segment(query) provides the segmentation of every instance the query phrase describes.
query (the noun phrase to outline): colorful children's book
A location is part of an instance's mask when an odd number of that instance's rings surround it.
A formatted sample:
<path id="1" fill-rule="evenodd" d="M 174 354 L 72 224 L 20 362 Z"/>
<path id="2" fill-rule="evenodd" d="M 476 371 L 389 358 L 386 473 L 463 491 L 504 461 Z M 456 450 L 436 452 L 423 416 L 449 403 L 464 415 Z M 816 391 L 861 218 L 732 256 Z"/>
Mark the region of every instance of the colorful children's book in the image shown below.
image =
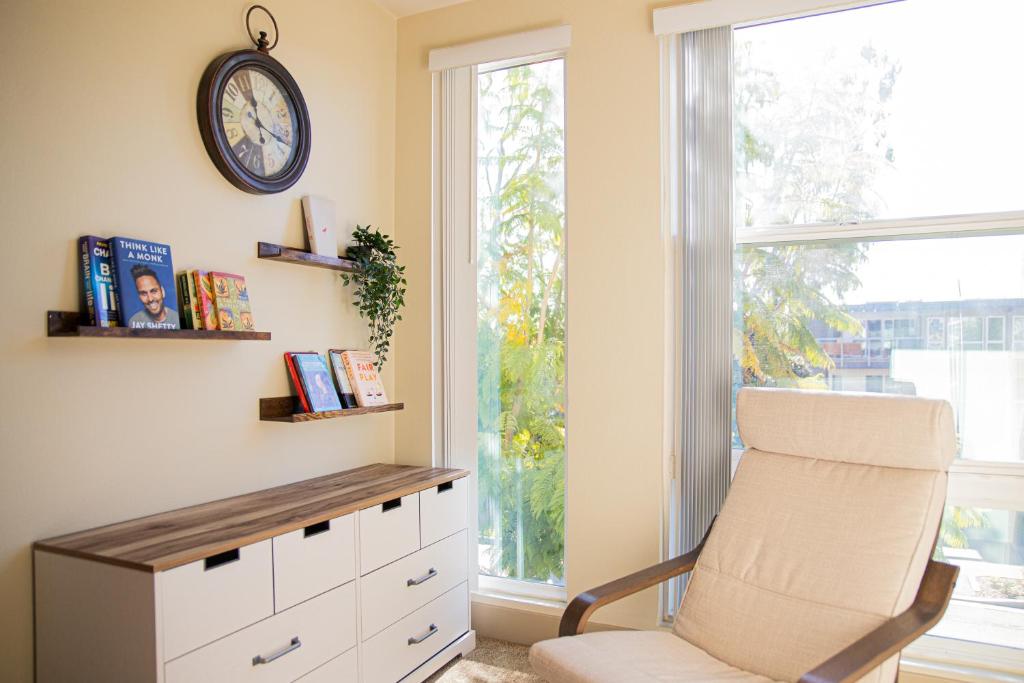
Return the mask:
<path id="1" fill-rule="evenodd" d="M 320 255 L 334 257 L 338 257 L 338 246 L 336 230 L 336 211 L 334 202 L 326 198 L 307 195 L 302 198 L 304 221 L 311 252 Z"/>
<path id="2" fill-rule="evenodd" d="M 219 330 L 216 312 L 212 282 L 207 271 L 196 270 L 192 272 L 196 290 L 196 303 L 203 330 Z"/>
<path id="3" fill-rule="evenodd" d="M 343 409 L 333 383 L 324 357 L 317 353 L 293 353 L 291 356 L 311 413 Z"/>
<path id="4" fill-rule="evenodd" d="M 309 402 L 306 396 L 300 379 L 297 373 L 293 356 L 297 355 L 298 352 L 285 352 L 284 358 L 291 382 L 296 395 L 303 412 L 311 412 Z M 315 354 L 315 352 L 299 352 L 298 353 Z"/>
<path id="5" fill-rule="evenodd" d="M 117 314 L 117 293 L 111 265 L 109 241 L 96 236 L 82 236 L 79 240 L 80 259 L 82 271 L 80 313 L 90 326 L 107 327 L 114 327 L 118 325 Z"/>
<path id="6" fill-rule="evenodd" d="M 122 325 L 127 327 L 149 329 L 180 329 L 176 287 L 170 246 L 163 244 L 123 237 L 113 237 L 111 241 L 111 263 L 118 294 L 119 318 Z"/>
<path id="7" fill-rule="evenodd" d="M 337 385 L 341 402 L 344 408 L 354 408 L 358 406 L 342 357 L 343 350 L 332 349 L 327 352 Z"/>
<path id="8" fill-rule="evenodd" d="M 343 351 L 341 355 L 344 366 L 350 380 L 358 406 L 363 407 L 388 404 L 388 400 L 381 380 L 375 366 L 376 358 L 372 352 L 366 351 Z"/>
<path id="9" fill-rule="evenodd" d="M 212 281 L 213 291 L 218 323 L 221 330 L 250 331 L 255 329 L 246 282 L 244 276 L 220 272 L 210 272 L 209 276 Z"/>

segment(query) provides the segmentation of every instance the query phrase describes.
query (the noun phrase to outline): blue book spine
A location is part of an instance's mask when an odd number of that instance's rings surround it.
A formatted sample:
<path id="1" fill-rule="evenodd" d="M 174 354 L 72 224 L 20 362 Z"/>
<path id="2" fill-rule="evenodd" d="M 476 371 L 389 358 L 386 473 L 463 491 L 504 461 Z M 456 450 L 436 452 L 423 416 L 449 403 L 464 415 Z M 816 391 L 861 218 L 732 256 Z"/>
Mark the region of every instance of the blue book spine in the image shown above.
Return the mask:
<path id="1" fill-rule="evenodd" d="M 117 290 L 112 270 L 109 243 L 106 239 L 94 236 L 82 236 L 79 241 L 80 258 L 82 273 L 82 294 L 80 304 L 81 312 L 87 319 L 89 325 L 103 327 L 117 327 Z"/>
<path id="2" fill-rule="evenodd" d="M 111 246 L 111 261 L 118 297 L 119 318 L 122 325 L 133 328 L 154 329 L 180 329 L 179 310 L 176 285 L 170 246 L 163 244 L 122 237 L 115 237 L 110 240 Z"/>
<path id="3" fill-rule="evenodd" d="M 323 356 L 315 354 L 293 354 L 293 361 L 311 409 L 314 412 L 341 410 L 342 406 Z"/>

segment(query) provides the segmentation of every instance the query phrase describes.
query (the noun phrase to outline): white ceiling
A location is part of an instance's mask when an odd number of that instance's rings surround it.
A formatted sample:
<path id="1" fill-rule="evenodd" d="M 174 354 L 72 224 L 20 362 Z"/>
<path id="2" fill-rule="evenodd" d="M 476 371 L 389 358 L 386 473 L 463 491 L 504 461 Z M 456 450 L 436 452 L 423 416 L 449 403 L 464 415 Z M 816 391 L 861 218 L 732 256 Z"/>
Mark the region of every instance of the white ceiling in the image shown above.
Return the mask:
<path id="1" fill-rule="evenodd" d="M 399 18 L 424 12 L 446 6 L 467 2 L 469 0 L 377 0 L 377 2 Z"/>

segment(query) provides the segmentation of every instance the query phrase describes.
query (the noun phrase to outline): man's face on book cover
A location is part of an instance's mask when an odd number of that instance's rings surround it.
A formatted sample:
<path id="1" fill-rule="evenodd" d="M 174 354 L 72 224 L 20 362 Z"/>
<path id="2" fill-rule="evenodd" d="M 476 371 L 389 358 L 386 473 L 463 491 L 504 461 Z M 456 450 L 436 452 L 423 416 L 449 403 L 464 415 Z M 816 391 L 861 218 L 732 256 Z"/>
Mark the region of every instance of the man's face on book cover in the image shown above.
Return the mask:
<path id="1" fill-rule="evenodd" d="M 156 278 L 148 275 L 144 275 L 136 279 L 136 285 L 139 297 L 145 307 L 148 314 L 155 319 L 160 319 L 164 313 L 164 290 Z"/>

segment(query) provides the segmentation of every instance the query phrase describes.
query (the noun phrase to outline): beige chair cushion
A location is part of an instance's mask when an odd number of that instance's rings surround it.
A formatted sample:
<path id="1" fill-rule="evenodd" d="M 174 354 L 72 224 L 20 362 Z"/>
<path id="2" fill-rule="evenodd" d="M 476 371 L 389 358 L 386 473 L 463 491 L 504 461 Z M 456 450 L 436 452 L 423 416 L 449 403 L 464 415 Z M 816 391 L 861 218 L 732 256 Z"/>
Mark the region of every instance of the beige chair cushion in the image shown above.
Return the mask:
<path id="1" fill-rule="evenodd" d="M 946 491 L 946 469 L 954 451 L 954 434 L 948 404 L 920 399 L 768 390 L 740 391 L 737 418 L 742 437 L 749 440 L 725 503 L 692 574 L 673 629 L 679 636 L 733 666 L 778 680 L 794 680 L 886 620 L 908 608 L 913 600 L 932 550 Z M 864 680 L 891 681 L 895 672 L 895 658 Z M 760 447 L 778 448 L 789 453 L 763 452 Z M 881 466 L 891 459 L 902 467 Z M 820 421 L 817 429 L 807 415 Z M 901 446 L 894 454 L 890 442 Z"/>
<path id="2" fill-rule="evenodd" d="M 562 683 L 665 683 L 671 682 L 708 683 L 720 681 L 731 681 L 746 683 L 770 683 L 770 679 L 735 668 L 716 659 L 667 631 L 606 631 L 544 641 L 536 644 L 530 649 L 530 661 L 537 673 L 547 680 Z"/>
<path id="3" fill-rule="evenodd" d="M 955 455 L 954 419 L 951 406 L 945 401 L 907 396 L 745 388 L 737 395 L 737 421 L 741 439 L 747 448 L 819 459 L 880 466 L 947 471 Z"/>

